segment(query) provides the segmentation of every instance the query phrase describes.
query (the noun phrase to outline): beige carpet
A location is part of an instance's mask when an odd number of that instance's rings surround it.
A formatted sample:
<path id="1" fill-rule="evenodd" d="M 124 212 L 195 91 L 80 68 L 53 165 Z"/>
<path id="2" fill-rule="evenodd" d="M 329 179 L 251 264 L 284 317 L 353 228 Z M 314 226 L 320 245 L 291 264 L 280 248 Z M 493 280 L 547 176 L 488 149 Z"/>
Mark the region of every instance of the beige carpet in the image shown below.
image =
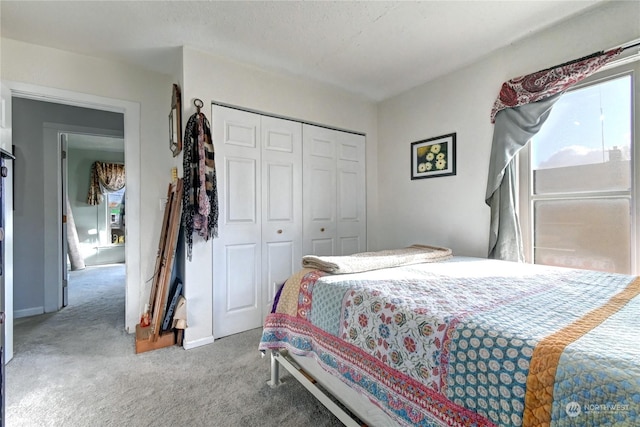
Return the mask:
<path id="1" fill-rule="evenodd" d="M 137 355 L 134 351 L 134 337 L 124 332 L 124 265 L 112 265 L 71 272 L 68 307 L 57 313 L 16 320 L 14 336 L 14 358 L 6 368 L 6 423 L 7 427 L 28 426 L 260 426 L 338 426 L 343 425 L 282 369 L 283 377 L 289 381 L 277 389 L 272 389 L 265 383 L 269 378 L 269 357 L 261 358 L 257 348 L 261 330 L 257 329 L 218 340 L 213 344 L 190 350 L 175 346 Z"/>

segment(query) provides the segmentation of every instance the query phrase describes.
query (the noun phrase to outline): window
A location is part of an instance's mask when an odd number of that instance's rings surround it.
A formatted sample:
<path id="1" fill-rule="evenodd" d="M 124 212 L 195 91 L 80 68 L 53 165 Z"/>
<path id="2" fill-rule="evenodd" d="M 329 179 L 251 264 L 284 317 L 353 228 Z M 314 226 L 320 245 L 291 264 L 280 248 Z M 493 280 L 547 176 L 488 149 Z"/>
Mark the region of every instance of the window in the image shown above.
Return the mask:
<path id="1" fill-rule="evenodd" d="M 549 117 L 539 132 L 521 153 L 520 164 L 520 205 L 526 260 L 535 263 L 631 274 L 637 271 L 636 259 L 638 240 L 635 235 L 638 172 L 634 165 L 634 123 L 640 123 L 638 116 L 640 97 L 634 85 L 634 77 L 640 70 L 636 63 L 601 72 L 569 91 L 556 102 Z"/>
<path id="2" fill-rule="evenodd" d="M 125 225 L 124 218 L 125 186 L 121 189 L 113 192 L 108 192 L 105 196 L 106 201 L 105 205 L 106 211 L 110 242 L 112 244 L 121 244 L 125 242 Z"/>

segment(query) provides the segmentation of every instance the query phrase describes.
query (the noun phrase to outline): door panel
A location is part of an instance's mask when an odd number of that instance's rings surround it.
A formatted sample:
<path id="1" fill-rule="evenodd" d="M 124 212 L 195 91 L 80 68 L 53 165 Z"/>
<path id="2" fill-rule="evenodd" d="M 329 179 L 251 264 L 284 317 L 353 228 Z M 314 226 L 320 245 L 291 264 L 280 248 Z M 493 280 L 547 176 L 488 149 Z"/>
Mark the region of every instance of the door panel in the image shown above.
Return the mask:
<path id="1" fill-rule="evenodd" d="M 258 278 L 255 270 L 250 267 L 257 264 L 257 253 L 258 247 L 254 244 L 243 244 L 239 245 L 227 245 L 226 250 L 226 269 L 234 274 L 227 275 L 227 281 L 225 284 L 227 295 L 225 311 L 230 314 L 236 314 L 242 311 L 251 311 L 257 309 L 258 293 Z M 249 328 L 255 327 L 249 322 Z M 247 319 L 251 318 L 250 314 Z"/>
<path id="2" fill-rule="evenodd" d="M 257 141 L 256 140 L 258 129 L 253 121 L 249 122 L 244 122 L 242 117 L 237 118 L 231 117 L 224 124 L 224 144 L 248 148 L 256 148 Z M 238 111 L 233 111 L 232 116 L 238 117 Z"/>
<path id="3" fill-rule="evenodd" d="M 266 209 L 266 221 L 271 222 L 285 221 L 290 222 L 294 220 L 294 199 L 293 195 L 294 189 L 294 169 L 293 165 L 273 164 L 265 164 L 266 182 L 261 183 L 266 186 L 267 197 L 265 201 Z"/>
<path id="4" fill-rule="evenodd" d="M 304 148 L 303 152 L 304 162 L 303 179 L 305 186 L 303 197 L 304 235 L 303 254 L 326 255 L 332 255 L 336 254 L 335 238 L 336 234 L 336 157 L 337 131 L 310 125 L 303 125 L 303 132 Z"/>
<path id="5" fill-rule="evenodd" d="M 359 176 L 357 171 L 349 170 L 340 170 L 338 174 L 338 201 L 339 210 L 337 213 L 337 217 L 339 221 L 358 221 L 361 213 L 359 207 L 358 198 L 359 185 L 358 187 Z"/>
<path id="6" fill-rule="evenodd" d="M 300 269 L 300 259 L 297 255 L 300 251 L 300 243 L 295 240 L 279 241 L 267 242 L 263 245 L 265 264 L 264 262 L 266 279 L 264 282 L 266 285 L 266 308 L 264 315 L 268 314 L 273 303 L 275 295 L 280 285 L 290 276 L 296 271 Z"/>
<path id="7" fill-rule="evenodd" d="M 339 249 L 339 253 L 344 254 L 352 254 L 364 251 L 363 247 L 364 247 L 361 237 L 356 235 L 357 236 L 344 237 L 340 237 L 338 244 Z"/>
<path id="8" fill-rule="evenodd" d="M 256 187 L 256 174 L 258 167 L 256 159 L 250 158 L 226 157 L 225 162 L 226 179 L 224 183 L 225 189 L 224 193 L 225 197 L 226 213 L 225 224 L 244 223 L 257 224 L 257 211 L 256 206 L 259 199 Z"/>
<path id="9" fill-rule="evenodd" d="M 310 239 L 309 244 L 309 251 L 305 254 L 311 254 L 319 256 L 330 256 L 334 255 L 334 248 L 336 247 L 335 240 L 332 236 L 328 238 L 318 238 Z"/>
<path id="10" fill-rule="evenodd" d="M 310 193 L 309 202 L 311 205 L 309 210 L 311 214 L 309 218 L 311 221 L 322 222 L 333 222 L 335 218 L 335 192 L 330 190 L 335 188 L 335 167 L 330 163 L 324 159 L 315 159 L 317 164 L 311 166 L 311 170 L 307 171 L 310 178 Z"/>
<path id="11" fill-rule="evenodd" d="M 61 293 L 62 300 L 61 303 L 61 307 L 66 307 L 68 304 L 68 270 L 67 266 L 68 252 L 68 245 L 67 234 L 68 230 L 67 217 L 68 198 L 67 189 L 67 156 L 68 150 L 67 135 L 63 133 L 59 133 L 61 158 L 60 159 L 61 163 L 60 167 L 61 173 L 61 206 L 62 210 L 61 239 L 62 246 L 61 251 L 61 257 L 60 261 L 62 274 L 61 281 L 62 288 Z"/>
<path id="12" fill-rule="evenodd" d="M 339 132 L 337 139 L 338 154 L 337 167 L 337 237 L 339 244 L 337 255 L 349 255 L 354 253 L 366 251 L 366 201 L 365 136 L 343 132 Z"/>
<path id="13" fill-rule="evenodd" d="M 218 187 L 220 203 L 219 210 L 219 238 L 213 239 L 213 296 L 214 338 L 218 338 L 260 326 L 262 321 L 260 259 L 258 252 L 260 247 L 261 197 L 257 180 L 261 175 L 260 149 L 258 141 L 261 116 L 214 105 L 212 119 L 213 139 L 216 151 L 217 163 L 220 165 Z"/>
<path id="14" fill-rule="evenodd" d="M 275 293 L 280 285 L 291 275 L 301 268 L 302 248 L 302 127 L 301 123 L 270 117 L 263 116 L 261 121 L 262 145 L 262 190 L 263 210 L 262 233 L 262 268 L 264 317 L 270 312 Z"/>

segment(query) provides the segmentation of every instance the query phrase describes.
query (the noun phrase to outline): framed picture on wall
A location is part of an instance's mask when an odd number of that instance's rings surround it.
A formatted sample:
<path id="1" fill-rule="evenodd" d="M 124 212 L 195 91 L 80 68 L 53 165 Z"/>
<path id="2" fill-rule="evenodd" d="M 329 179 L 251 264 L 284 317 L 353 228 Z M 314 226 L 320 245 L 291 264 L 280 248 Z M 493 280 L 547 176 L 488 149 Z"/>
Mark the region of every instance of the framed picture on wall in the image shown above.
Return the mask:
<path id="1" fill-rule="evenodd" d="M 445 135 L 422 140 L 411 143 L 411 180 L 445 176 L 456 175 L 456 133 L 453 133 Z"/>
<path id="2" fill-rule="evenodd" d="M 170 135 L 169 143 L 170 149 L 174 158 L 181 152 L 182 148 L 181 121 L 181 94 L 178 85 L 173 84 L 172 94 L 171 109 L 169 116 L 169 137 Z"/>

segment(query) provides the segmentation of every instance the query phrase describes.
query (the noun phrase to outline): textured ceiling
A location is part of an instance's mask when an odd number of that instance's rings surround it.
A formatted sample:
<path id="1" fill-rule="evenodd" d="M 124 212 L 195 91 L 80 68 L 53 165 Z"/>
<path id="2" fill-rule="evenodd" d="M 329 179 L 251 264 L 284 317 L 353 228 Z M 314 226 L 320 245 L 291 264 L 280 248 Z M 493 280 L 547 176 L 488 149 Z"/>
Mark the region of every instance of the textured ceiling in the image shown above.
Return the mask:
<path id="1" fill-rule="evenodd" d="M 2 37 L 9 38 L 95 56 L 133 63 L 155 71 L 170 73 L 175 71 L 178 48 L 185 45 L 268 69 L 299 75 L 337 86 L 373 100 L 381 100 L 431 80 L 462 66 L 469 64 L 495 50 L 594 6 L 603 0 L 579 1 L 429 1 L 422 2 L 352 1 L 327 2 L 323 1 L 200 1 L 4 1 L 0 2 Z"/>

